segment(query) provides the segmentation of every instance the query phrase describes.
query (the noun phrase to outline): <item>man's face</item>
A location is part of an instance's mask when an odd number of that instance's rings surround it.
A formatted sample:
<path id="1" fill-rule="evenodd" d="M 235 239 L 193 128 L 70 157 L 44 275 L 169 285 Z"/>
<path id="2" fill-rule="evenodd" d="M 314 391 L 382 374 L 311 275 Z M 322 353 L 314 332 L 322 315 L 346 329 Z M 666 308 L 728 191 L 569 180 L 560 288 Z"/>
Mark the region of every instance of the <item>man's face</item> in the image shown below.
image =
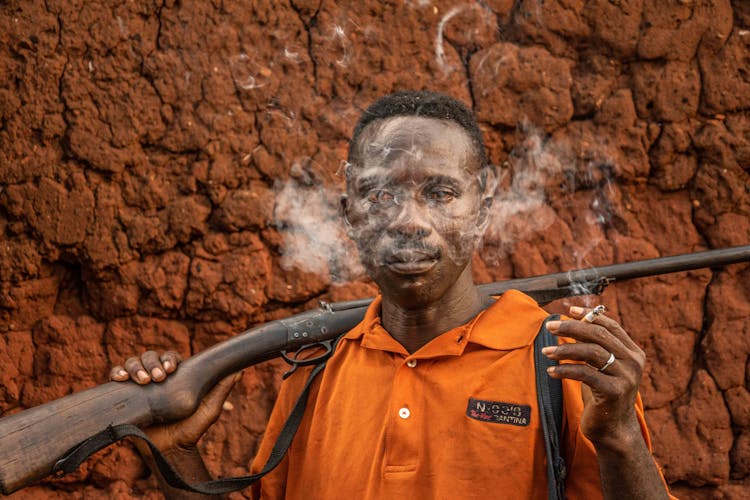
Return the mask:
<path id="1" fill-rule="evenodd" d="M 396 117 L 370 124 L 360 137 L 361 150 L 357 164 L 349 167 L 346 198 L 342 200 L 343 209 L 351 227 L 350 235 L 357 243 L 363 265 L 384 294 L 398 299 L 404 305 L 424 305 L 439 299 L 466 269 L 487 222 L 485 200 L 491 197 L 492 186 L 483 187 L 476 152 L 469 136 L 463 128 L 451 121 L 420 117 Z"/>

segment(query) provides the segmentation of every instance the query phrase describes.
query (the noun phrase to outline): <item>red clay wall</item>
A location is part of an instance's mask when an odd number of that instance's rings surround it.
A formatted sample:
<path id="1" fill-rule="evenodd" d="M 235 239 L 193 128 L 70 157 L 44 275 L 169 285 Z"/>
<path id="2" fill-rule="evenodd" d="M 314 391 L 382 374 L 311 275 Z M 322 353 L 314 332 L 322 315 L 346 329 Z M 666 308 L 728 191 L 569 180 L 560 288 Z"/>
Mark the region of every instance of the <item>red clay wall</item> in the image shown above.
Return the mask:
<path id="1" fill-rule="evenodd" d="M 324 260 L 318 274 L 282 258 L 300 212 L 283 212 L 279 196 L 287 186 L 298 205 L 317 193 L 319 202 L 334 202 L 349 135 L 360 110 L 382 94 L 401 88 L 426 88 L 448 92 L 472 104 L 481 121 L 493 162 L 506 170 L 503 187 L 524 190 L 519 200 L 498 199 L 501 213 L 476 263 L 477 279 L 484 281 L 750 243 L 750 6 L 743 0 L 639 0 L 333 1 L 29 1 L 13 0 L 0 3 L 0 409 L 11 413 L 107 380 L 108 367 L 145 348 L 175 347 L 187 355 L 257 323 L 309 308 L 319 299 L 338 300 L 371 296 L 375 288 Z M 750 492 L 750 267 L 741 265 L 615 285 L 601 298 L 647 351 L 650 363 L 641 385 L 657 456 L 675 492 L 687 498 L 742 498 Z M 250 368 L 229 400 L 234 404 L 201 445 L 215 475 L 245 472 L 279 386 L 279 362 Z M 75 475 L 21 491 L 14 498 L 105 496 L 121 498 L 156 497 L 155 484 L 130 446 L 118 446 L 98 454 Z M 336 215 L 324 204 L 317 224 L 330 228 Z M 330 285 L 328 268 L 338 276 L 352 281 Z M 525 170 L 541 174 L 524 181 Z"/>

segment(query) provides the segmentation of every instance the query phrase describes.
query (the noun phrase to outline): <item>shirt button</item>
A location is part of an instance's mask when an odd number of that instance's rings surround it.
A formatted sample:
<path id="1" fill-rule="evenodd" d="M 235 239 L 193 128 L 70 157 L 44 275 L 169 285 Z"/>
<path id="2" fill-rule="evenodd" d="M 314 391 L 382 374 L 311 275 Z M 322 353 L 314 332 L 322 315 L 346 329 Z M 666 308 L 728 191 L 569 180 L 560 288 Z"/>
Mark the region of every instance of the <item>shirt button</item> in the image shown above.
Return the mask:
<path id="1" fill-rule="evenodd" d="M 411 368 L 414 368 L 417 364 L 417 360 L 415 359 L 411 359 L 406 362 L 406 365 Z"/>
<path id="2" fill-rule="evenodd" d="M 404 407 L 399 410 L 399 417 L 403 419 L 408 419 L 410 416 L 410 411 L 409 409 Z"/>

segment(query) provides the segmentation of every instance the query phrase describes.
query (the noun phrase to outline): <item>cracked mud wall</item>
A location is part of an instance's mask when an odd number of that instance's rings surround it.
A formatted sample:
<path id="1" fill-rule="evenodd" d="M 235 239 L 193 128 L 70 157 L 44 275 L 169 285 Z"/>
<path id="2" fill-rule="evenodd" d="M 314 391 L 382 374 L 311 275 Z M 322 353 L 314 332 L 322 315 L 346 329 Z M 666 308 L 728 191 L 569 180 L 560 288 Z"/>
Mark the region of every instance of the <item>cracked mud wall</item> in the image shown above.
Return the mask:
<path id="1" fill-rule="evenodd" d="M 310 308 L 318 301 L 370 297 L 376 290 L 364 279 L 332 282 L 327 269 L 315 272 L 282 261 L 292 228 L 278 216 L 280 191 L 291 182 L 299 188 L 301 200 L 315 192 L 334 205 L 349 136 L 359 112 L 381 94 L 403 88 L 427 88 L 453 94 L 473 106 L 482 124 L 491 160 L 507 172 L 503 186 L 510 189 L 523 170 L 555 157 L 558 164 L 539 182 L 544 201 L 490 234 L 475 261 L 477 280 L 487 281 L 750 243 L 750 4 L 740 0 L 536 0 L 340 2 L 307 0 L 271 2 L 3 1 L 0 7 L 0 412 L 12 413 L 105 381 L 109 366 L 142 349 L 173 347 L 187 355 L 256 324 Z M 601 297 L 650 357 L 642 386 L 656 454 L 674 491 L 685 498 L 746 498 L 750 486 L 750 266 L 740 265 L 616 284 Z M 212 473 L 237 476 L 246 470 L 279 386 L 280 362 L 250 367 L 230 399 L 234 405 L 201 443 Z M 23 490 L 15 498 L 158 497 L 155 484 L 129 444 L 101 451 L 75 474 Z"/>

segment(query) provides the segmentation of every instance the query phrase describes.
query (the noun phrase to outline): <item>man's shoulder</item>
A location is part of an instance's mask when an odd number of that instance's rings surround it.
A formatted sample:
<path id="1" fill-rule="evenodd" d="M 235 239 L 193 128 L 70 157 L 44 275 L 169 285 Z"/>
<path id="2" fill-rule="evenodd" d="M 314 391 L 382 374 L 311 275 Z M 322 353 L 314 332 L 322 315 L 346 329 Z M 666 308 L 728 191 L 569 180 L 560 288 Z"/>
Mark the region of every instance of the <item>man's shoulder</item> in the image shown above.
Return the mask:
<path id="1" fill-rule="evenodd" d="M 496 301 L 475 320 L 470 335 L 471 341 L 481 344 L 492 349 L 507 350 L 515 349 L 531 345 L 540 329 L 543 322 L 550 314 L 539 306 L 535 300 L 522 292 L 517 290 L 508 290 L 498 297 Z"/>

